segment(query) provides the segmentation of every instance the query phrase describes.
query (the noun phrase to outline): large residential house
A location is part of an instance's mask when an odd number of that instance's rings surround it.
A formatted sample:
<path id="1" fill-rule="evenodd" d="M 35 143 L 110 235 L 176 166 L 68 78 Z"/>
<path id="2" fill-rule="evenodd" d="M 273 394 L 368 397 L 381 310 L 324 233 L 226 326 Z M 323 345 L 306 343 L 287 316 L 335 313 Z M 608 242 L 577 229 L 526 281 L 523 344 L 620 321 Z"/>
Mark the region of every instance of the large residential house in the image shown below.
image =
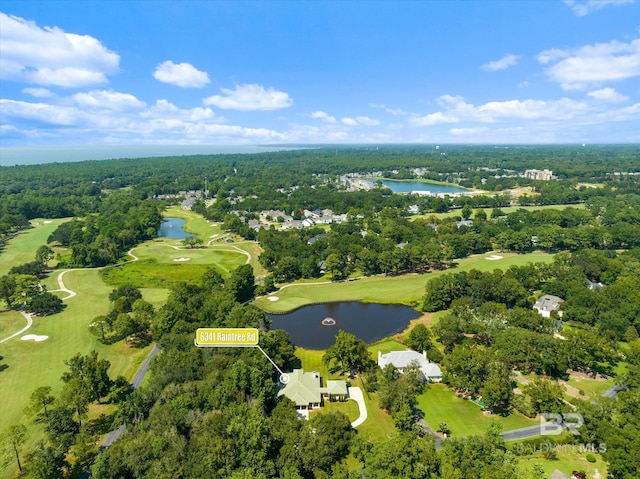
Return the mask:
<path id="1" fill-rule="evenodd" d="M 533 309 L 537 310 L 539 314 L 545 317 L 551 317 L 552 312 L 556 311 L 559 317 L 562 317 L 562 312 L 560 309 L 560 304 L 565 301 L 561 298 L 553 295 L 544 295 L 535 302 Z"/>
<path id="2" fill-rule="evenodd" d="M 319 408 L 323 405 L 323 400 L 336 401 L 346 401 L 348 398 L 348 390 L 346 381 L 342 380 L 330 380 L 326 381 L 326 386 L 322 387 L 322 380 L 318 372 L 306 372 L 302 369 L 295 369 L 290 373 L 286 373 L 289 379 L 287 383 L 278 391 L 277 396 L 285 396 L 292 400 L 296 405 L 296 409 L 303 410 L 307 410 Z"/>
<path id="3" fill-rule="evenodd" d="M 426 351 L 421 354 L 415 351 L 409 350 L 403 351 L 393 351 L 386 354 L 378 353 L 378 365 L 383 369 L 389 364 L 394 365 L 401 373 L 407 367 L 414 364 L 418 366 L 426 381 L 433 382 L 440 382 L 442 379 L 442 372 L 437 364 L 428 361 Z"/>

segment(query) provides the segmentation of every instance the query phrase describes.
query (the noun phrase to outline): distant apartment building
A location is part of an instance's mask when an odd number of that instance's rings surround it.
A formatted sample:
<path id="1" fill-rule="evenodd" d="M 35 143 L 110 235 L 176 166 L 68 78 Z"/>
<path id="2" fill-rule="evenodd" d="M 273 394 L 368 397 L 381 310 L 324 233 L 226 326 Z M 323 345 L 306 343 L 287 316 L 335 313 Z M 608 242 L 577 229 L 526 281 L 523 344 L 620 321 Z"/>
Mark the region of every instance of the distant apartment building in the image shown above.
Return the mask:
<path id="1" fill-rule="evenodd" d="M 546 169 L 543 170 L 531 169 L 525 171 L 524 176 L 526 178 L 536 180 L 540 180 L 547 181 L 551 180 L 553 176 L 553 171 Z"/>

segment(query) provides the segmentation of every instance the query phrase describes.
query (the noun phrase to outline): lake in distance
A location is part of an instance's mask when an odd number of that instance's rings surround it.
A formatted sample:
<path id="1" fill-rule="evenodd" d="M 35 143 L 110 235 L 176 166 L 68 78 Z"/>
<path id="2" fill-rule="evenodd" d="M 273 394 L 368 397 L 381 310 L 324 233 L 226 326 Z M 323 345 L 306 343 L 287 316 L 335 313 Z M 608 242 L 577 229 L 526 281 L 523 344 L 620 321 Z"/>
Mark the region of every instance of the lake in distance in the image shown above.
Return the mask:
<path id="1" fill-rule="evenodd" d="M 266 315 L 272 321 L 271 329 L 283 329 L 288 332 L 294 344 L 307 349 L 322 350 L 327 348 L 334 344 L 337 333 L 341 330 L 352 333 L 367 343 L 372 343 L 402 331 L 408 326 L 410 320 L 419 317 L 419 313 L 407 306 L 384 304 L 355 302 L 351 301 L 310 305 L 298 309 L 290 313 L 281 315 L 271 314 Z"/>
<path id="2" fill-rule="evenodd" d="M 381 184 L 389 188 L 395 193 L 410 193 L 413 191 L 427 191 L 434 195 L 439 194 L 463 194 L 469 192 L 466 190 L 456 186 L 445 185 L 423 182 L 409 181 L 379 180 Z"/>

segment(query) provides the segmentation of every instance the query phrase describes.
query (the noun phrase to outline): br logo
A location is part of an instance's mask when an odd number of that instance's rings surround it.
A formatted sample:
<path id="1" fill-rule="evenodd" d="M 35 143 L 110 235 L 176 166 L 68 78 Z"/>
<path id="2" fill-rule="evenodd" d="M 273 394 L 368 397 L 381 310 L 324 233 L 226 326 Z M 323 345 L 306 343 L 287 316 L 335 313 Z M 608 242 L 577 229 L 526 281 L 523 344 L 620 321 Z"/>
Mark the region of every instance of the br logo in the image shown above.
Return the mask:
<path id="1" fill-rule="evenodd" d="M 560 435 L 562 431 L 563 427 L 571 431 L 573 435 L 578 436 L 581 434 L 576 430 L 584 424 L 584 420 L 582 415 L 577 413 L 566 413 L 562 414 L 558 413 L 541 413 L 540 435 Z"/>

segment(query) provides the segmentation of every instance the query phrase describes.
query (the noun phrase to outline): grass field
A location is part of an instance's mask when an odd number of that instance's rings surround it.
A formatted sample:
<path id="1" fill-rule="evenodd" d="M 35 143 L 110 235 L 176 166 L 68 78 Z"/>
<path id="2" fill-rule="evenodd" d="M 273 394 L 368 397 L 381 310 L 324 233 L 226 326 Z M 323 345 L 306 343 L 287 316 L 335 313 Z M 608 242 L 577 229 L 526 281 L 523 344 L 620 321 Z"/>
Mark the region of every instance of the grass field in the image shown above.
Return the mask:
<path id="1" fill-rule="evenodd" d="M 586 459 L 586 453 L 579 450 L 579 446 L 569 445 L 571 446 L 559 446 L 559 452 L 556 460 L 545 459 L 543 453 L 539 452 L 534 454 L 519 457 L 518 469 L 520 473 L 519 477 L 525 477 L 533 471 L 534 464 L 539 463 L 543 468 L 547 477 L 557 469 L 570 476 L 573 470 L 585 471 L 588 478 L 593 479 L 598 477 L 597 474 L 603 479 L 607 477 L 608 466 L 599 454 L 594 454 L 597 460 L 595 463 L 589 463 Z"/>
<path id="2" fill-rule="evenodd" d="M 178 206 L 173 206 L 165 210 L 163 214 L 164 217 L 173 217 L 185 220 L 185 224 L 183 228 L 186 232 L 197 235 L 199 237 L 206 243 L 211 237 L 213 235 L 222 233 L 219 224 L 208 222 L 202 215 L 188 210 L 184 210 Z"/>
<path id="3" fill-rule="evenodd" d="M 0 314 L 0 339 L 7 337 L 15 333 L 21 329 L 26 326 L 26 320 L 21 314 L 16 311 L 5 311 Z M 0 344 L 0 352 L 2 347 Z"/>
<path id="4" fill-rule="evenodd" d="M 49 235 L 62 223 L 70 220 L 72 218 L 52 219 L 54 220 L 35 219 L 30 222 L 34 227 L 21 232 L 15 237 L 8 241 L 0 250 L 0 276 L 7 274 L 11 267 L 34 261 L 36 251 L 40 246 L 45 245 Z M 55 259 L 49 264 L 54 265 Z"/>
<path id="5" fill-rule="evenodd" d="M 430 384 L 426 390 L 418 399 L 418 407 L 424 414 L 424 419 L 433 430 L 437 430 L 441 422 L 446 422 L 453 437 L 483 434 L 494 420 L 502 424 L 503 430 L 510 430 L 534 425 L 538 422 L 515 412 L 506 417 L 485 414 L 480 407 L 468 400 L 458 398 L 453 391 L 443 384 Z"/>
<path id="6" fill-rule="evenodd" d="M 359 408 L 356 402 L 352 400 L 348 400 L 343 402 L 335 401 L 331 402 L 325 400 L 324 405 L 322 409 L 314 410 L 310 412 L 310 418 L 319 412 L 327 413 L 332 412 L 342 412 L 348 417 L 351 422 L 355 421 L 359 416 Z"/>
<path id="7" fill-rule="evenodd" d="M 512 265 L 522 265 L 532 262 L 549 262 L 553 261 L 553 255 L 537 251 L 529 254 L 503 253 L 488 253 L 459 260 L 456 267 L 445 271 L 438 271 L 422 274 L 414 274 L 391 277 L 380 276 L 364 277 L 356 280 L 326 284 L 310 283 L 294 283 L 280 289 L 271 295 L 279 297 L 279 301 L 269 301 L 267 297 L 262 297 L 255 300 L 253 304 L 268 312 L 285 312 L 308 304 L 331 301 L 340 301 L 355 300 L 386 303 L 402 303 L 410 305 L 416 305 L 420 304 L 425 288 L 426 283 L 432 278 L 450 272 L 468 271 L 472 269 L 477 269 L 481 271 L 491 271 L 495 269 L 506 269 Z M 493 254 L 500 255 L 502 259 L 490 261 L 485 258 Z"/>
<path id="8" fill-rule="evenodd" d="M 11 424 L 24 423 L 29 429 L 29 439 L 24 450 L 28 450 L 38 437 L 41 427 L 25 416 L 23 411 L 33 390 L 41 386 L 51 386 L 54 393 L 58 393 L 62 385 L 60 377 L 66 369 L 64 361 L 79 352 L 85 354 L 94 349 L 98 351 L 100 357 L 111 361 L 109 373 L 112 378 L 121 374 L 131 379 L 137 368 L 148 352 L 151 346 L 141 349 L 131 349 L 122 342 L 110 346 L 106 346 L 98 342 L 96 337 L 90 334 L 88 326 L 94 317 L 107 312 L 109 306 L 108 295 L 111 289 L 102 282 L 97 270 L 69 271 L 64 277 L 66 286 L 79 294 L 65 302 L 67 306 L 63 312 L 55 315 L 34 319 L 34 324 L 28 333 L 50 337 L 43 342 L 23 341 L 16 337 L 0 345 L 0 353 L 7 368 L 0 372 L 0 432 Z M 8 471 L 2 477 L 13 477 Z M 4 318 L 8 313 L 4 312 L 0 316 Z"/>

